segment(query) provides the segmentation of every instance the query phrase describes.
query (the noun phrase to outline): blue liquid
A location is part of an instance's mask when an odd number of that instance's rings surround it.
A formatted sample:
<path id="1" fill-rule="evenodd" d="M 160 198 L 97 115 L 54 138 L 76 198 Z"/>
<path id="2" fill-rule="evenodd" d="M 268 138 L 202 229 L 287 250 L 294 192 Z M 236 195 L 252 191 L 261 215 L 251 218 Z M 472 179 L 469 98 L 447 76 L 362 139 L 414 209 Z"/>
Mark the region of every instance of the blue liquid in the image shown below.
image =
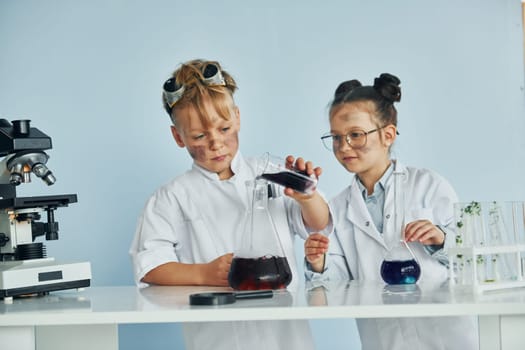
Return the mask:
<path id="1" fill-rule="evenodd" d="M 401 261 L 383 261 L 380 272 L 383 279 L 386 283 L 394 285 L 399 284 L 412 284 L 416 283 L 420 276 L 421 272 L 419 264 L 413 259 L 409 260 Z"/>

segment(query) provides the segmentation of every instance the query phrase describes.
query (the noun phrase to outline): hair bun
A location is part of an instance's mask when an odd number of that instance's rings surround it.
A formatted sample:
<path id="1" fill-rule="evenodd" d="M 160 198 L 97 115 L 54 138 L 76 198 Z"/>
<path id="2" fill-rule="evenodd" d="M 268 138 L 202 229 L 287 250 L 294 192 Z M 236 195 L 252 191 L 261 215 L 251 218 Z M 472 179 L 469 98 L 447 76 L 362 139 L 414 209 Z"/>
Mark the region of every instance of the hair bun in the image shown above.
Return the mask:
<path id="1" fill-rule="evenodd" d="M 401 97 L 400 80 L 395 76 L 388 73 L 383 73 L 377 78 L 375 78 L 373 87 L 379 94 L 387 100 L 392 103 L 400 101 Z"/>
<path id="2" fill-rule="evenodd" d="M 335 91 L 334 96 L 336 98 L 340 96 L 344 95 L 349 92 L 358 87 L 361 87 L 362 85 L 358 80 L 354 79 L 353 80 L 345 81 L 339 84 Z"/>

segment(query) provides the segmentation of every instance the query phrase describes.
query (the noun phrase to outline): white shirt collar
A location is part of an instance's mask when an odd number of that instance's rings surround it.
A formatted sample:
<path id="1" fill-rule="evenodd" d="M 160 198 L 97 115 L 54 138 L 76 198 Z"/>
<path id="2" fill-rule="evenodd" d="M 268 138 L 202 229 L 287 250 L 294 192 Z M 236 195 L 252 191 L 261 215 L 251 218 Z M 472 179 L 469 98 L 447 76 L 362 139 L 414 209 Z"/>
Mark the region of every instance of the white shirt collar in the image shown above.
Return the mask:
<path id="1" fill-rule="evenodd" d="M 371 197 L 380 193 L 386 188 L 386 184 L 391 175 L 394 171 L 394 164 L 391 162 L 389 166 L 385 172 L 382 176 L 374 186 L 374 188 L 373 193 L 369 196 L 365 187 L 362 183 L 360 179 L 356 176 L 357 183 L 365 200 L 369 197 Z"/>
<path id="2" fill-rule="evenodd" d="M 197 164 L 194 161 L 191 168 L 199 172 L 207 178 L 211 180 L 220 181 L 221 181 L 217 173 L 209 171 L 210 170 L 205 169 Z M 232 161 L 230 165 L 233 173 L 235 178 L 235 174 L 239 173 L 239 172 L 241 168 L 241 160 L 242 158 L 239 149 L 233 158 Z"/>

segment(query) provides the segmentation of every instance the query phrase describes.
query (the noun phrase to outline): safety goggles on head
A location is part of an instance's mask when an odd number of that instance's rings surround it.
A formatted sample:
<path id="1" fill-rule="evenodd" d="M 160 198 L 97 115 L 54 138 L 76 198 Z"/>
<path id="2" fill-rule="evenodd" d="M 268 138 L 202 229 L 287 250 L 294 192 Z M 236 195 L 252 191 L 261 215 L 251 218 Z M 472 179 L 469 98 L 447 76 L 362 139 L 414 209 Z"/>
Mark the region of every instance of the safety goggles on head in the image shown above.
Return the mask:
<path id="1" fill-rule="evenodd" d="M 165 82 L 163 88 L 163 93 L 165 101 L 171 109 L 177 101 L 178 102 L 184 93 L 186 86 L 177 84 L 175 77 L 172 77 Z M 202 81 L 205 85 L 212 86 L 225 86 L 226 82 L 218 65 L 214 63 L 208 63 L 203 67 L 202 74 L 204 79 Z"/>

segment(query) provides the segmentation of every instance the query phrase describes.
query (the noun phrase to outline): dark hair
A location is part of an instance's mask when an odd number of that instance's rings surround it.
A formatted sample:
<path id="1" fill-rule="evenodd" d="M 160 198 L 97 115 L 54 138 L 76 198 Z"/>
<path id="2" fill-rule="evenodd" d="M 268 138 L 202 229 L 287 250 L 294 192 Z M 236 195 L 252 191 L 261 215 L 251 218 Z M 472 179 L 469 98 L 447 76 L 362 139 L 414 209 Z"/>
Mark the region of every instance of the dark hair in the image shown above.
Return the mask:
<path id="1" fill-rule="evenodd" d="M 360 102 L 371 102 L 374 106 L 377 117 L 382 125 L 392 124 L 397 126 L 397 111 L 394 106 L 394 102 L 399 102 L 401 98 L 400 80 L 395 76 L 388 73 L 382 73 L 379 77 L 375 78 L 373 86 L 364 86 L 357 80 L 350 80 L 340 83 L 334 94 L 334 98 L 330 106 L 330 114 L 337 107 L 345 103 Z"/>

